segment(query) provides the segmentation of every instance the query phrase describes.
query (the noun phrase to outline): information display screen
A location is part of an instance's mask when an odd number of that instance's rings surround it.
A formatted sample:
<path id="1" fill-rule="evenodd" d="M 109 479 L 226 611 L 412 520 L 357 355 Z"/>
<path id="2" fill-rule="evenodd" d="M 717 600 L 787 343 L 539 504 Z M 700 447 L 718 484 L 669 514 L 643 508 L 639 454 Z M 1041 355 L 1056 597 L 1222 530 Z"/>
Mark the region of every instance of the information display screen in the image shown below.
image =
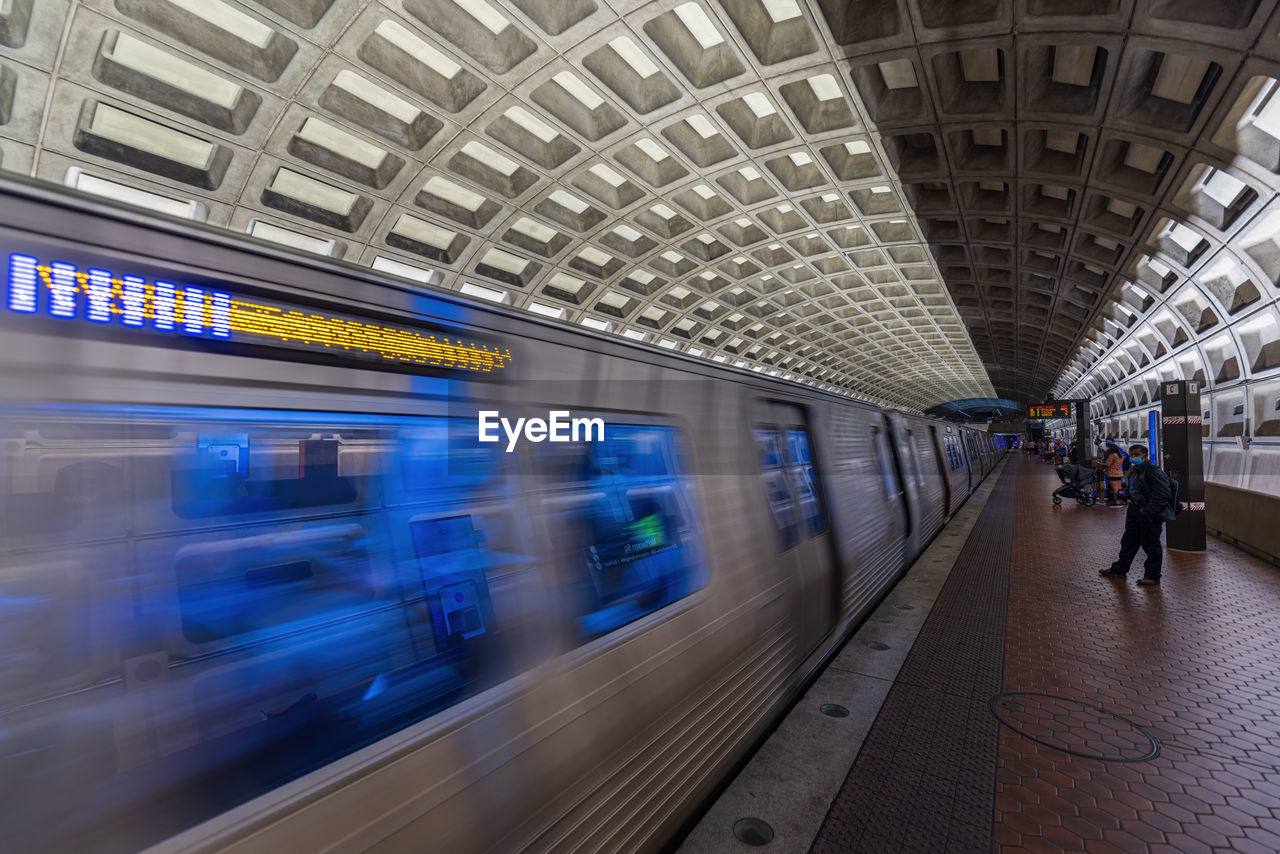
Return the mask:
<path id="1" fill-rule="evenodd" d="M 1072 417 L 1072 404 L 1068 402 L 1057 402 L 1059 403 L 1033 404 L 1028 405 L 1028 419 L 1059 419 Z"/>
<path id="2" fill-rule="evenodd" d="M 222 287 L 197 286 L 103 269 L 79 268 L 74 264 L 16 253 L 6 256 L 2 270 L 4 307 L 11 321 L 21 317 L 52 318 L 102 327 L 111 326 L 134 333 L 178 335 L 315 353 L 329 353 L 346 358 L 436 369 L 489 373 L 502 370 L 511 360 L 510 350 L 443 334 L 243 295 Z"/>

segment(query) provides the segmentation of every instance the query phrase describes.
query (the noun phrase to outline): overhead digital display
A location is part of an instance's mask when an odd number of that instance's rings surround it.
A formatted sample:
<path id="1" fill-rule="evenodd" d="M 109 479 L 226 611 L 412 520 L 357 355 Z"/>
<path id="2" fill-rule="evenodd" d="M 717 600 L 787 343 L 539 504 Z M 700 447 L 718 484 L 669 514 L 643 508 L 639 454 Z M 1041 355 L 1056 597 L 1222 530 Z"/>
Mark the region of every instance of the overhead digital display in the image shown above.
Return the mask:
<path id="1" fill-rule="evenodd" d="M 1055 419 L 1072 417 L 1072 404 L 1068 402 L 1057 402 L 1059 403 L 1033 404 L 1028 405 L 1028 419 Z"/>
<path id="2" fill-rule="evenodd" d="M 97 269 L 78 269 L 75 265 L 56 261 L 46 262 L 25 254 L 11 254 L 8 259 L 5 304 L 9 312 L 31 316 L 44 316 L 95 324 L 115 324 L 132 330 L 177 334 L 311 352 L 326 352 L 353 358 L 449 370 L 492 372 L 505 368 L 511 359 L 510 350 L 414 329 L 238 295 L 229 291 L 187 285 Z"/>

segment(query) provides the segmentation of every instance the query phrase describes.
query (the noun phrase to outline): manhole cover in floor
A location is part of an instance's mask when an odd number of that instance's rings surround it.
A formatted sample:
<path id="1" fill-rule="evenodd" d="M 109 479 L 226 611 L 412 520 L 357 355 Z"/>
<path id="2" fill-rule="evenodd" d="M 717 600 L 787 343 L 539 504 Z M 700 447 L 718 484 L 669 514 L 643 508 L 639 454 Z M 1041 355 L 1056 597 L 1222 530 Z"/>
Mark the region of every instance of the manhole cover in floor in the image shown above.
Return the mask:
<path id="1" fill-rule="evenodd" d="M 1141 726 L 1119 715 L 1078 700 L 1036 693 L 1017 692 L 998 695 L 989 702 L 990 709 L 1000 723 L 1037 743 L 1080 757 L 1113 762 L 1144 762 L 1155 758 L 1160 752 L 1160 743 Z"/>

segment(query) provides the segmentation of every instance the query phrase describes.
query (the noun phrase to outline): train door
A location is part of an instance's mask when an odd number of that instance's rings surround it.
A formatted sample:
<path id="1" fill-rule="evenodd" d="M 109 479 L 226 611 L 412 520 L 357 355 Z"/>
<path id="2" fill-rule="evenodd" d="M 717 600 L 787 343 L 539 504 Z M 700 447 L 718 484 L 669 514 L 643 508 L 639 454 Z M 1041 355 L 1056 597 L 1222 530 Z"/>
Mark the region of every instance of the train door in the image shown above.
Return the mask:
<path id="1" fill-rule="evenodd" d="M 800 629 L 801 649 L 805 655 L 826 636 L 834 624 L 837 607 L 837 584 L 833 546 L 819 472 L 821 468 L 815 464 L 812 437 L 806 412 L 800 406 L 762 400 L 756 404 L 753 432 L 760 461 L 762 483 L 775 526 L 777 547 L 785 569 L 797 582 L 798 601 L 796 606 Z"/>
<path id="2" fill-rule="evenodd" d="M 908 562 L 918 554 L 918 542 L 917 531 L 919 527 L 918 509 L 921 505 L 919 481 L 913 476 L 916 470 L 912 468 L 915 454 L 907 438 L 910 434 L 900 415 L 885 415 L 884 421 L 900 498 L 900 509 L 903 522 Z"/>
<path id="3" fill-rule="evenodd" d="M 966 431 L 962 433 L 968 486 L 966 494 L 971 494 L 980 479 L 980 465 L 974 447 L 971 433 Z"/>
<path id="4" fill-rule="evenodd" d="M 944 519 L 949 518 L 952 512 L 951 497 L 951 487 L 949 474 L 943 460 L 943 454 L 936 426 L 929 425 L 930 443 L 933 449 L 938 473 L 943 485 L 943 497 Z"/>

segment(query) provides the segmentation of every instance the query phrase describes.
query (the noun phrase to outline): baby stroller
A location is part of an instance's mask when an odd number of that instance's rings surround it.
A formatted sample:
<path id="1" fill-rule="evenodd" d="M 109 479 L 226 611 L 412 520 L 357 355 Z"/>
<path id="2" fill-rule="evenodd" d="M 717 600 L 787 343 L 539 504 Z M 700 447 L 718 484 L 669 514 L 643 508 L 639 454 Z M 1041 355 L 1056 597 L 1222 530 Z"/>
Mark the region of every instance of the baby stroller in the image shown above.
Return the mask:
<path id="1" fill-rule="evenodd" d="M 1054 505 L 1060 505 L 1064 497 L 1076 500 L 1081 506 L 1093 506 L 1096 502 L 1096 497 L 1093 490 L 1094 475 L 1092 470 L 1084 466 L 1073 464 L 1058 465 L 1055 470 L 1063 484 L 1051 494 Z"/>

